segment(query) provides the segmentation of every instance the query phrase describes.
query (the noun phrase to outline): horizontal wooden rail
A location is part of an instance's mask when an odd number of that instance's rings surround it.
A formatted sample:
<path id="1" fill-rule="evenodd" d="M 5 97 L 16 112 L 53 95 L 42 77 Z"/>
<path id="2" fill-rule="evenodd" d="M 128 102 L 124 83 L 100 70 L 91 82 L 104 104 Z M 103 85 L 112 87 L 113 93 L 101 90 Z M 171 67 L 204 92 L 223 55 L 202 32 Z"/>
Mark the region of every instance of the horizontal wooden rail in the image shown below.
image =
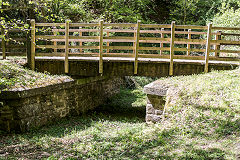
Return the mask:
<path id="1" fill-rule="evenodd" d="M 238 53 L 239 55 L 240 51 L 240 50 L 218 50 L 218 52 L 227 53 Z"/>
<path id="2" fill-rule="evenodd" d="M 50 57 L 64 57 L 64 64 L 65 72 L 69 73 L 68 57 L 78 56 L 83 57 L 99 57 L 99 73 L 103 74 L 103 57 L 129 57 L 133 58 L 134 64 L 134 73 L 137 74 L 138 70 L 138 64 L 139 58 L 151 58 L 168 59 L 170 63 L 169 74 L 173 76 L 175 59 L 200 60 L 205 63 L 205 72 L 207 72 L 209 60 L 214 61 L 239 61 L 240 48 L 238 51 L 240 44 L 238 40 L 240 37 L 240 28 L 234 27 L 200 26 L 191 25 L 161 24 L 143 24 L 139 21 L 136 23 L 105 23 L 101 21 L 98 23 L 73 23 L 69 22 L 61 23 L 36 23 L 33 19 L 31 22 L 31 28 L 22 30 L 20 29 L 12 29 L 8 31 L 9 35 L 9 41 L 1 40 L 1 47 L 2 55 L 10 55 L 11 52 L 15 51 L 17 52 L 28 52 L 27 45 L 29 48 L 29 39 L 25 38 L 26 33 L 27 30 L 31 30 L 31 41 L 30 46 L 31 68 L 35 69 L 35 56 Z M 236 57 L 226 57 L 230 55 L 235 56 Z"/>
<path id="3" fill-rule="evenodd" d="M 221 40 L 213 40 L 210 42 L 215 43 L 228 45 L 240 45 L 240 41 L 235 41 Z"/>
<path id="4" fill-rule="evenodd" d="M 114 32 L 118 33 L 116 32 L 121 33 L 134 33 L 135 31 L 136 30 L 124 29 L 104 29 L 103 32 Z"/>
<path id="5" fill-rule="evenodd" d="M 191 32 L 187 31 L 175 31 L 175 34 L 187 34 L 202 35 L 206 35 L 207 33 L 206 32 L 194 31 L 189 31 Z M 171 34 L 171 31 L 161 30 L 140 30 L 140 33 L 158 33 Z M 221 33 L 214 32 L 214 33 L 211 34 L 213 35 L 220 35 Z M 230 35 L 232 35 L 231 33 Z"/>
<path id="6" fill-rule="evenodd" d="M 209 28 L 206 26 L 201 26 L 187 25 L 176 25 L 176 29 L 197 29 L 202 30 L 202 29 L 206 30 Z"/>
<path id="7" fill-rule="evenodd" d="M 52 45 L 36 45 L 36 48 L 46 48 L 59 49 L 65 49 L 65 45 L 56 45 L 58 46 Z"/>
<path id="8" fill-rule="evenodd" d="M 206 44 L 206 40 L 200 39 L 187 39 L 175 38 L 175 43 L 178 44 L 203 44 L 201 45 Z"/>
<path id="9" fill-rule="evenodd" d="M 66 36 L 62 36 L 48 35 L 36 35 L 35 38 L 38 39 L 64 39 L 65 37 Z"/>
<path id="10" fill-rule="evenodd" d="M 218 31 L 219 35 L 234 36 L 240 36 L 240 34 L 234 33 L 221 33 L 223 32 L 219 33 Z"/>
<path id="11" fill-rule="evenodd" d="M 47 57 L 64 57 L 65 55 L 65 53 L 36 53 L 35 57 L 36 56 Z"/>
<path id="12" fill-rule="evenodd" d="M 77 39 L 75 40 L 82 39 L 99 39 L 99 36 L 69 36 L 69 39 Z"/>
<path id="13" fill-rule="evenodd" d="M 212 30 L 230 30 L 239 31 L 240 29 L 240 28 L 234 27 L 212 27 Z"/>
<path id="14" fill-rule="evenodd" d="M 171 28 L 171 25 L 167 24 L 141 24 L 141 26 L 139 27 L 144 28 Z"/>
<path id="15" fill-rule="evenodd" d="M 42 26 L 40 27 L 45 26 L 49 27 L 52 26 L 65 26 L 65 23 L 36 23 L 35 26 L 37 27 Z"/>
<path id="16" fill-rule="evenodd" d="M 97 23 L 71 23 L 70 22 L 69 27 L 96 27 L 100 25 Z"/>
<path id="17" fill-rule="evenodd" d="M 126 23 L 104 23 L 103 26 L 107 26 L 116 27 L 136 27 L 137 25 L 138 24 Z"/>

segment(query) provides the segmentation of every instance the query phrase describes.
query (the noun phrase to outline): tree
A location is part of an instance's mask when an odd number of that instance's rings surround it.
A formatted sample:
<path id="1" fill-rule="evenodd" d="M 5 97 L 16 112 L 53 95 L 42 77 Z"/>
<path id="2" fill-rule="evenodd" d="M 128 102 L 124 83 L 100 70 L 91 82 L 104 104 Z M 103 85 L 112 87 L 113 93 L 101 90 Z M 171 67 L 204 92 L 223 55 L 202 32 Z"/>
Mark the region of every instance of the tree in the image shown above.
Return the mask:
<path id="1" fill-rule="evenodd" d="M 213 17 L 219 10 L 218 9 L 220 5 L 221 7 L 221 1 L 223 0 L 211 0 L 207 1 L 203 0 L 175 0 L 175 3 L 176 7 L 171 9 L 171 19 L 176 21 L 179 24 L 188 24 L 188 25 L 192 24 L 201 25 L 205 25 L 206 23 L 206 21 L 211 20 Z"/>
<path id="2" fill-rule="evenodd" d="M 231 27 L 239 27 L 240 25 L 240 1 L 236 0 L 223 0 L 222 6 L 220 7 L 219 8 L 219 13 L 214 16 L 213 20 L 213 24 L 218 26 Z"/>

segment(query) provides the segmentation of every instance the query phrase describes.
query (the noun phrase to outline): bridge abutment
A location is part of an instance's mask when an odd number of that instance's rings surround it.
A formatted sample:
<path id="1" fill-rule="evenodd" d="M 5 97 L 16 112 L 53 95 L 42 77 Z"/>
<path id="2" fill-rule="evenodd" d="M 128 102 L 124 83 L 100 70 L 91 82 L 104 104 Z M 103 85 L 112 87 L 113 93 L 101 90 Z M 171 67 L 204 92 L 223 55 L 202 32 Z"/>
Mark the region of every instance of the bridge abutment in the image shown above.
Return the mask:
<path id="1" fill-rule="evenodd" d="M 144 91 L 147 95 L 146 115 L 146 122 L 149 123 L 153 122 L 154 123 L 159 122 L 162 120 L 163 116 L 166 106 L 166 99 L 169 86 L 166 85 L 161 83 L 162 82 L 158 80 L 149 84 L 144 87 Z"/>
<path id="2" fill-rule="evenodd" d="M 19 91 L 2 91 L 0 94 L 0 129 L 9 132 L 13 131 L 22 132 L 45 125 L 58 120 L 64 117 L 76 115 L 80 115 L 88 111 L 93 109 L 102 104 L 109 98 L 120 91 L 120 87 L 124 82 L 123 78 L 119 77 L 113 77 L 99 76 L 97 77 L 91 77 L 87 78 L 77 79 L 73 81 L 49 86 L 27 90 Z"/>

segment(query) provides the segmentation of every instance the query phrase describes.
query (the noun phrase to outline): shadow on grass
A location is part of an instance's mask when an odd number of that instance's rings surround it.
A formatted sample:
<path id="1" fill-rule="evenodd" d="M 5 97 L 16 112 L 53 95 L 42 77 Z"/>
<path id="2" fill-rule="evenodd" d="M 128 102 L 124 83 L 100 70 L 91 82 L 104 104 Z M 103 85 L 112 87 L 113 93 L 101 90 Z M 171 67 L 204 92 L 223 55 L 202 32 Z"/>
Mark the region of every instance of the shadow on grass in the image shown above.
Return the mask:
<path id="1" fill-rule="evenodd" d="M 9 158 L 13 157 L 27 157 L 35 159 L 39 159 L 49 157 L 53 152 L 57 150 L 61 151 L 63 149 L 59 146 L 54 146 L 54 151 L 44 149 L 37 143 L 42 143 L 41 140 L 42 138 L 51 137 L 61 138 L 70 132 L 74 131 L 78 132 L 79 131 L 88 130 L 86 129 L 93 126 L 100 121 L 118 122 L 129 123 L 145 123 L 145 106 L 137 106 L 133 107 L 132 105 L 139 97 L 135 94 L 130 92 L 132 90 L 124 90 L 119 94 L 108 100 L 106 104 L 99 107 L 82 115 L 73 117 L 67 117 L 45 126 L 28 131 L 30 132 L 19 134 L 0 134 L 0 159 L 5 156 Z M 28 142 L 27 144 L 24 144 L 24 140 Z"/>
<path id="2" fill-rule="evenodd" d="M 135 94 L 130 90 L 124 90 L 112 98 L 104 105 L 100 106 L 94 110 L 86 113 L 77 117 L 67 117 L 52 124 L 23 134 L 15 135 L 0 136 L 0 157 L 5 154 L 9 157 L 36 159 L 48 158 L 54 154 L 56 155 L 70 157 L 78 157 L 76 159 L 141 159 L 225 159 L 224 155 L 227 154 L 224 150 L 217 148 L 204 148 L 198 147 L 193 144 L 186 144 L 186 137 L 181 137 L 182 130 L 188 134 L 192 134 L 193 138 L 209 137 L 210 139 L 215 140 L 217 136 L 223 137 L 234 132 L 239 132 L 238 129 L 240 127 L 238 122 L 236 122 L 216 120 L 219 128 L 214 135 L 210 136 L 206 132 L 202 132 L 200 128 L 194 128 L 188 123 L 188 128 L 192 129 L 187 133 L 188 130 L 172 126 L 172 128 L 167 130 L 157 131 L 153 136 L 149 135 L 149 140 L 143 140 L 142 136 L 134 135 L 135 131 L 141 133 L 141 124 L 145 122 L 145 106 L 141 102 L 136 106 L 135 102 L 140 98 L 143 99 L 144 95 Z M 107 137 L 102 136 L 103 132 L 99 131 L 96 124 L 104 122 L 103 121 L 125 123 L 129 123 L 139 129 L 129 127 L 129 125 L 123 127 L 123 131 L 119 134 L 117 136 Z M 93 130 L 97 130 L 96 133 L 91 131 L 85 135 L 77 135 L 80 136 L 87 136 L 92 133 L 93 140 L 80 141 L 74 137 L 74 133 L 81 131 L 88 130 L 89 127 L 93 127 Z M 88 153 L 76 150 L 75 142 L 79 145 L 83 142 L 91 148 Z M 52 144 L 47 141 L 53 137 L 61 139 L 65 136 L 66 140 L 71 142 L 68 145 L 61 141 Z M 113 125 L 105 127 L 111 132 L 111 127 L 117 125 L 113 123 Z M 196 121 L 204 121 L 200 119 L 195 118 Z M 207 121 L 211 125 L 215 122 Z M 231 128 L 231 132 L 228 132 L 227 128 Z M 71 135 L 70 139 L 65 135 Z M 51 147 L 47 147 L 44 145 L 50 145 Z M 208 119 L 208 117 L 203 117 L 204 119 Z M 23 142 L 27 140 L 27 144 Z M 64 147 L 68 147 L 65 151 Z"/>
<path id="3" fill-rule="evenodd" d="M 121 89 L 121 92 L 107 101 L 106 104 L 102 105 L 98 107 L 94 110 L 88 111 L 88 112 L 78 116 L 70 116 L 56 121 L 40 128 L 36 128 L 27 132 L 28 133 L 23 133 L 22 135 L 31 137 L 34 136 L 43 136 L 47 135 L 55 137 L 60 137 L 64 135 L 67 128 L 69 130 L 74 129 L 78 131 L 80 131 L 92 126 L 96 121 L 102 120 L 113 121 L 117 121 L 121 122 L 122 121 L 126 122 L 133 123 L 145 122 L 145 106 L 140 106 L 134 107 L 133 108 L 132 103 L 136 101 L 137 97 L 137 95 L 130 92 L 133 90 L 127 89 Z M 11 134 L 7 134 L 3 132 L 0 132 L 0 137 L 2 140 L 4 136 L 11 136 Z"/>

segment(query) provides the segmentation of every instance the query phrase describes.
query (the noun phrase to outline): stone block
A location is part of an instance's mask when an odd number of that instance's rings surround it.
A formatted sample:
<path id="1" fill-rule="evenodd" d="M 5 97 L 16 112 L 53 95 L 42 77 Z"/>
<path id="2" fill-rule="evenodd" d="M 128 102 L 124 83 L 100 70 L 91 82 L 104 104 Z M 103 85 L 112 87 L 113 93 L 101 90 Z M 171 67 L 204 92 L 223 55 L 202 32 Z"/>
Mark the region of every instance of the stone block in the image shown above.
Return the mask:
<path id="1" fill-rule="evenodd" d="M 155 122 L 160 122 L 161 120 L 161 116 L 160 115 L 148 114 L 146 116 L 146 120 L 147 124 L 149 122 L 157 123 Z"/>
<path id="2" fill-rule="evenodd" d="M 146 121 L 149 122 L 157 122 L 161 121 L 161 117 L 163 113 L 164 108 L 166 105 L 166 101 L 165 99 L 168 89 L 171 87 L 161 81 L 160 79 L 149 84 L 144 87 L 144 91 L 147 95 L 148 100 L 147 101 L 147 105 L 146 109 L 148 109 L 148 106 L 152 105 L 153 109 L 152 108 L 151 112 L 145 112 L 147 113 L 146 117 Z"/>
<path id="3" fill-rule="evenodd" d="M 163 81 L 160 80 L 156 80 L 158 81 L 155 81 L 145 86 L 144 87 L 144 91 L 146 94 L 153 95 L 162 96 L 166 96 L 167 91 L 169 87 L 170 86 L 168 86 L 161 82 Z"/>
<path id="4" fill-rule="evenodd" d="M 163 114 L 163 110 L 155 110 L 155 113 L 153 114 L 158 115 L 162 115 Z"/>
<path id="5" fill-rule="evenodd" d="M 154 114 L 155 112 L 155 110 L 151 104 L 147 104 L 146 109 L 146 114 Z"/>

